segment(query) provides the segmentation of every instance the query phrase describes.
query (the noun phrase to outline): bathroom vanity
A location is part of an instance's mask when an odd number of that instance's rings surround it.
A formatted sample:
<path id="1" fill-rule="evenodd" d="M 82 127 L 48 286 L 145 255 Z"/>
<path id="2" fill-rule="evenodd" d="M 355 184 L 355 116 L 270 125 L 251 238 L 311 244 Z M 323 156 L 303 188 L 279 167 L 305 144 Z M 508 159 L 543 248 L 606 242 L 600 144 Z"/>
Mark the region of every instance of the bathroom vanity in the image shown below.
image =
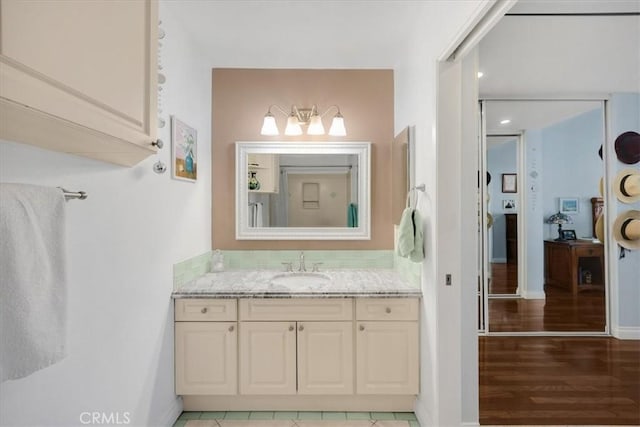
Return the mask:
<path id="1" fill-rule="evenodd" d="M 419 323 L 420 289 L 407 285 L 391 270 L 344 270 L 319 273 L 279 273 L 272 271 L 240 271 L 208 274 L 175 291 L 175 369 L 176 393 L 183 396 L 185 410 L 328 410 L 399 411 L 412 410 L 415 397 L 419 390 Z"/>

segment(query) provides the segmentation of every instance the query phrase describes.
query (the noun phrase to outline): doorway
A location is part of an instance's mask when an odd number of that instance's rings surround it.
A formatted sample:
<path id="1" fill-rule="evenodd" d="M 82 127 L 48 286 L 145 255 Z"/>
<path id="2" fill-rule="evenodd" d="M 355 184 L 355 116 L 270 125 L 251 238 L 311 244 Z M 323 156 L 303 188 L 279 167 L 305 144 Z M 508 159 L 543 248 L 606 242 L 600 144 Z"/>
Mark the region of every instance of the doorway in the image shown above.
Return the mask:
<path id="1" fill-rule="evenodd" d="M 605 102 L 601 100 L 523 99 L 481 101 L 482 149 L 479 168 L 488 179 L 482 189 L 482 215 L 487 218 L 481 242 L 483 291 L 484 334 L 505 334 L 602 335 L 608 333 L 607 288 L 605 269 L 606 255 L 603 242 L 595 237 L 595 224 L 602 212 L 595 205 L 602 205 L 603 196 L 600 181 L 604 174 L 604 163 L 598 152 L 605 140 Z"/>

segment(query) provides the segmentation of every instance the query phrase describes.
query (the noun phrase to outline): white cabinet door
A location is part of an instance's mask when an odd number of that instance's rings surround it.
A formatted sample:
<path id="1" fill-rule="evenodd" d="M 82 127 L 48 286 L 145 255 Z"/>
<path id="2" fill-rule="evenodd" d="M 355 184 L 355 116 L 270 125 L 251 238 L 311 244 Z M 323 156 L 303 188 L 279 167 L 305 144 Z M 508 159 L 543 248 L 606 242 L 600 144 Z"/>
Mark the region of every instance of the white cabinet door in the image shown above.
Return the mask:
<path id="1" fill-rule="evenodd" d="M 175 366 L 176 394 L 183 395 L 225 395 L 237 393 L 237 322 L 175 322 Z"/>
<path id="2" fill-rule="evenodd" d="M 357 394 L 417 394 L 419 390 L 419 345 L 418 326 L 417 322 L 375 322 L 359 321 L 357 325 L 356 340 Z"/>
<path id="3" fill-rule="evenodd" d="M 133 165 L 156 151 L 150 144 L 156 139 L 157 115 L 157 60 L 158 6 L 156 0 L 114 1 L 106 0 L 67 0 L 63 1 L 31 0 L 27 1 L 1 1 L 0 6 L 0 110 L 0 138 L 37 145 L 47 149 L 76 154 L 124 165 Z"/>
<path id="4" fill-rule="evenodd" d="M 248 395 L 257 394 L 263 395 L 286 394 L 296 394 L 296 337 L 295 322 L 241 322 L 240 327 L 240 344 L 239 348 L 240 356 L 240 394 Z"/>
<path id="5" fill-rule="evenodd" d="M 298 322 L 297 344 L 298 350 L 298 394 L 317 394 L 324 395 L 353 394 L 353 322 Z"/>

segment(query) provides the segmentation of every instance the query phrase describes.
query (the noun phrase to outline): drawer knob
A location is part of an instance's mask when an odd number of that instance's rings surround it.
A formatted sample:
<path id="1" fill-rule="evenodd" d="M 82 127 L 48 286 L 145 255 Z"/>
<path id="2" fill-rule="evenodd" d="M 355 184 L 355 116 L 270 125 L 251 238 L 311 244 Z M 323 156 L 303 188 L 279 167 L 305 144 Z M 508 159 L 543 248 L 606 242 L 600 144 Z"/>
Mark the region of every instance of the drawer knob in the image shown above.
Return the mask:
<path id="1" fill-rule="evenodd" d="M 304 326 L 302 325 L 299 326 L 299 331 L 304 331 Z"/>
<path id="2" fill-rule="evenodd" d="M 386 310 L 385 310 L 387 314 L 391 313 L 391 309 L 390 307 L 386 307 Z"/>
<path id="3" fill-rule="evenodd" d="M 360 331 L 364 331 L 365 330 L 365 326 L 364 325 L 360 325 L 359 328 Z"/>
<path id="4" fill-rule="evenodd" d="M 206 312 L 207 314 L 208 309 L 207 311 L 207 307 L 203 307 L 201 310 L 201 313 L 205 314 Z"/>
<path id="5" fill-rule="evenodd" d="M 234 325 L 230 325 L 232 326 L 229 326 L 228 330 L 230 331 L 228 332 L 233 332 L 235 328 Z"/>
<path id="6" fill-rule="evenodd" d="M 294 326 L 290 325 L 289 327 L 289 331 L 294 331 L 295 327 L 294 329 Z"/>

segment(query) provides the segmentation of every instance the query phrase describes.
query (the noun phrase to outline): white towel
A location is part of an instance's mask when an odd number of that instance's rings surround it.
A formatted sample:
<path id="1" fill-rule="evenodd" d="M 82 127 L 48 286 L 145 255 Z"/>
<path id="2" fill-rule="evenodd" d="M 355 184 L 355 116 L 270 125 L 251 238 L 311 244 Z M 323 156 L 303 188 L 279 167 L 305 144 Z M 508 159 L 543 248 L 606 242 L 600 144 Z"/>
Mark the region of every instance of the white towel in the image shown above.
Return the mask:
<path id="1" fill-rule="evenodd" d="M 65 219 L 65 200 L 61 189 L 22 184 L 4 184 L 0 185 L 0 381 L 22 378 L 61 360 L 66 356 L 66 257 L 64 229 Z"/>
<path id="2" fill-rule="evenodd" d="M 257 202 L 255 206 L 255 217 L 256 215 L 255 227 L 263 227 L 263 222 L 264 224 L 263 217 L 263 205 L 261 202 Z"/>

